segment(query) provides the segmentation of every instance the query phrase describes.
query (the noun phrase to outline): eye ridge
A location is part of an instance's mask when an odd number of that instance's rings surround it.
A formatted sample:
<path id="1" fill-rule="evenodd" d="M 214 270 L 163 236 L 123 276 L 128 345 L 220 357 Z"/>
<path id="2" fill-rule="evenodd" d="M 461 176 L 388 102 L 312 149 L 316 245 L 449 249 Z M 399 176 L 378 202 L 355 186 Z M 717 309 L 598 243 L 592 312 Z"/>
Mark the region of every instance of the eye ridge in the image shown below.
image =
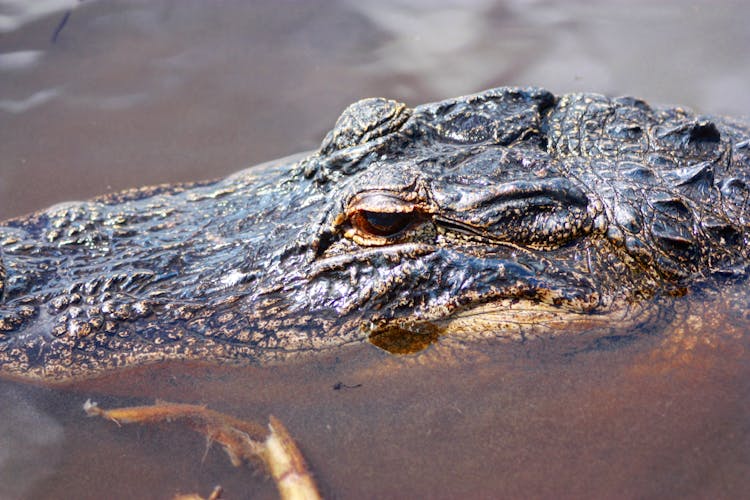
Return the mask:
<path id="1" fill-rule="evenodd" d="M 358 210 L 352 218 L 353 224 L 361 231 L 377 236 L 387 237 L 395 235 L 402 231 L 414 221 L 414 212 L 380 212 L 365 210 Z"/>

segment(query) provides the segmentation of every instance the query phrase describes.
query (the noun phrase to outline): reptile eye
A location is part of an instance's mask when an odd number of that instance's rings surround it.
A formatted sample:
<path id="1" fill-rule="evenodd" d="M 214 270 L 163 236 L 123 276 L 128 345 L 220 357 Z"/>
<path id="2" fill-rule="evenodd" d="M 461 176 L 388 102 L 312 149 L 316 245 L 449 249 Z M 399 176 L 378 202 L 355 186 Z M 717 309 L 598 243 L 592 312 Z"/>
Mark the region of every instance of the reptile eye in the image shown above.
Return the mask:
<path id="1" fill-rule="evenodd" d="M 354 196 L 349 202 L 347 207 L 339 220 L 339 224 L 344 224 L 344 236 L 363 246 L 375 246 L 393 244 L 408 238 L 412 230 L 418 227 L 428 219 L 428 212 L 423 204 L 409 199 L 409 193 L 398 193 L 386 191 L 364 191 Z"/>
<path id="2" fill-rule="evenodd" d="M 407 227 L 413 220 L 413 212 L 378 212 L 361 210 L 352 215 L 352 223 L 359 231 L 373 235 L 386 237 L 395 235 Z"/>

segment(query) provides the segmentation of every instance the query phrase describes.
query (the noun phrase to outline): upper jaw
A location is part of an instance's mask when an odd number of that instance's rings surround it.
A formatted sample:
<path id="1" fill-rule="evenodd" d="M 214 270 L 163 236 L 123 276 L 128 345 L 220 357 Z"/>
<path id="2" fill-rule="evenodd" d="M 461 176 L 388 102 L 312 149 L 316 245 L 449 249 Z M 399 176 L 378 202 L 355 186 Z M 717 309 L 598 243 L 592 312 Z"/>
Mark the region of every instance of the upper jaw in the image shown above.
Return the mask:
<path id="1" fill-rule="evenodd" d="M 321 296 L 315 295 L 321 304 L 334 304 L 342 316 L 358 315 L 363 322 L 370 322 L 375 325 L 404 320 L 415 322 L 444 320 L 459 311 L 500 300 L 527 300 L 574 313 L 587 314 L 602 306 L 602 296 L 591 277 L 577 270 L 562 268 L 538 252 L 522 251 L 512 247 L 499 247 L 492 245 L 464 245 L 458 248 L 424 243 L 405 243 L 386 247 L 359 248 L 353 251 L 314 260 L 301 285 L 321 291 Z"/>

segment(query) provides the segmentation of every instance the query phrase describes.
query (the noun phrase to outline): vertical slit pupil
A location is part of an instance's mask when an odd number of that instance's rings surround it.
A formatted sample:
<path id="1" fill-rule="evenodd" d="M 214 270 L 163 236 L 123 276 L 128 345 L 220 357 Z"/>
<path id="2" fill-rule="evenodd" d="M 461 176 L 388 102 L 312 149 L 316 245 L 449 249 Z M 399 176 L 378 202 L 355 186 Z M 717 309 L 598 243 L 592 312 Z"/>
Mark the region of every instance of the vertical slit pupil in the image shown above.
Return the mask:
<path id="1" fill-rule="evenodd" d="M 397 233 L 403 230 L 412 220 L 412 213 L 400 212 L 384 212 L 360 211 L 357 215 L 355 223 L 359 222 L 360 228 L 366 232 L 380 236 L 389 236 Z"/>

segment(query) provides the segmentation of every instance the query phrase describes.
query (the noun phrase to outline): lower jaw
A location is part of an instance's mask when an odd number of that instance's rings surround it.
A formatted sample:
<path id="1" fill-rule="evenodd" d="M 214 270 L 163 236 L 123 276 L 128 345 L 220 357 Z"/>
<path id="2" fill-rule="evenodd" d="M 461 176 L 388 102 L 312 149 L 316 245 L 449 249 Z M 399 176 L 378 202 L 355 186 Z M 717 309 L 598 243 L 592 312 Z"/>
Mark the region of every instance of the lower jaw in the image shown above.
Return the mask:
<path id="1" fill-rule="evenodd" d="M 604 313 L 572 311 L 536 301 L 512 299 L 501 299 L 459 312 L 440 322 L 440 328 L 444 335 L 453 335 L 465 338 L 504 338 L 516 341 L 522 341 L 537 337 L 553 337 L 561 335 L 581 333 L 617 322 L 625 321 L 625 314 L 618 314 L 618 311 L 608 311 Z"/>
<path id="2" fill-rule="evenodd" d="M 520 299 L 501 299 L 462 310 L 444 319 L 415 322 L 403 321 L 381 327 L 370 333 L 369 342 L 393 354 L 410 354 L 424 350 L 441 337 L 447 336 L 467 341 L 485 339 L 501 339 L 518 342 L 523 342 L 538 338 L 551 338 L 565 336 L 590 336 L 594 338 L 619 332 L 636 332 L 637 327 L 650 318 L 652 309 L 646 303 L 629 303 L 615 304 L 607 309 L 588 312 L 573 311 L 537 301 Z"/>

